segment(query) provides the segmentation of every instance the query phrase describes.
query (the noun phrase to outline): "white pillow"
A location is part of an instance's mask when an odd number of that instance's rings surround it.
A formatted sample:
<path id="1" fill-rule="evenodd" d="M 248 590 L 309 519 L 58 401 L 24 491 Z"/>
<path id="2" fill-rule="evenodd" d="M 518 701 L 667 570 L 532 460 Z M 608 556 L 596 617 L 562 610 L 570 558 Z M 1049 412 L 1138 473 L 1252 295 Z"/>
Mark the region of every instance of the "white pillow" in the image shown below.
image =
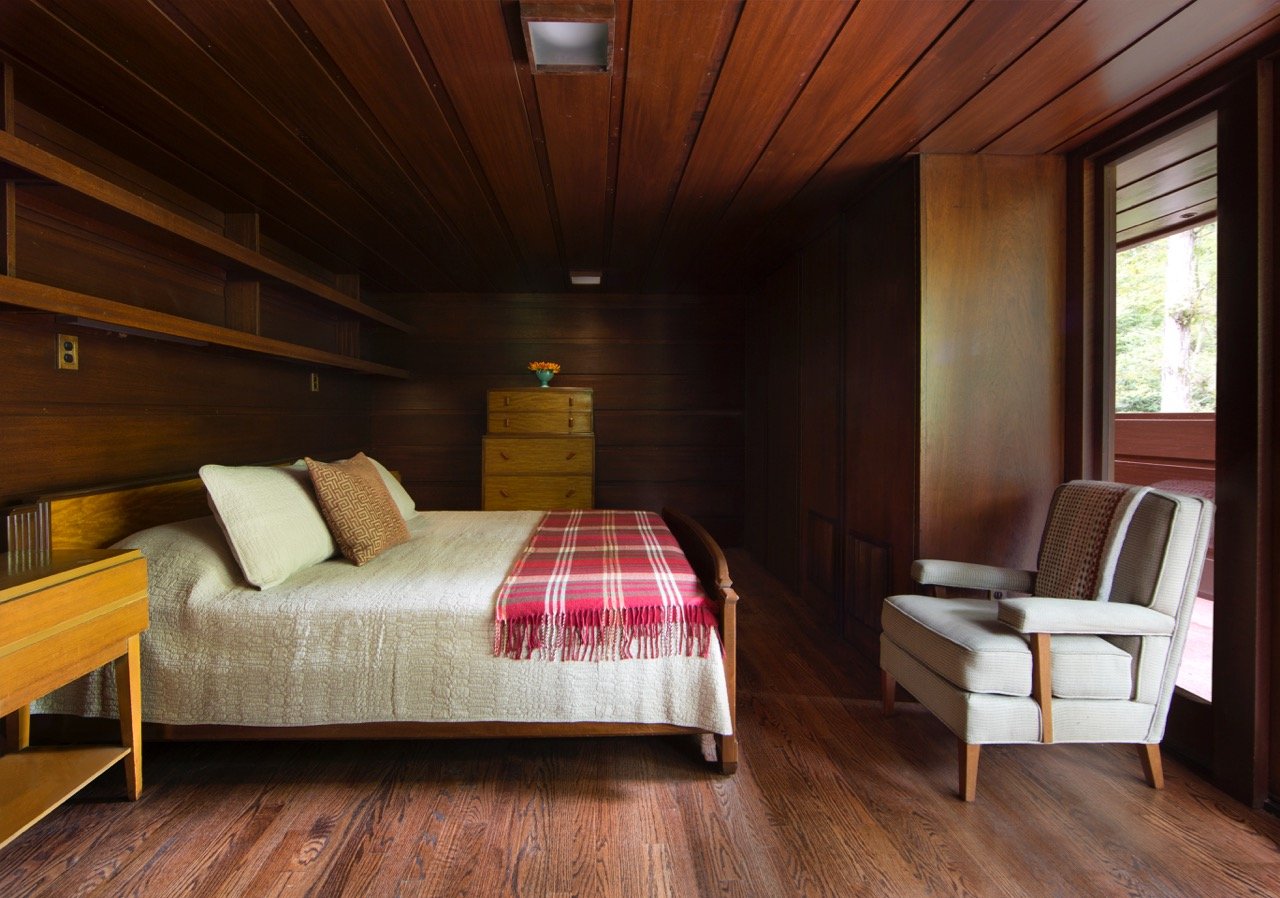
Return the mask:
<path id="1" fill-rule="evenodd" d="M 400 482 L 388 469 L 375 459 L 368 458 L 382 478 L 397 508 L 406 520 L 416 515 L 416 510 L 414 500 L 403 487 Z"/>
<path id="2" fill-rule="evenodd" d="M 333 556 L 337 548 L 316 502 L 305 467 L 231 467 L 206 464 L 198 471 L 208 493 L 210 507 L 247 581 L 261 590 L 276 585 L 296 572 Z"/>
<path id="3" fill-rule="evenodd" d="M 414 501 L 397 479 L 387 468 L 375 459 L 365 455 L 378 472 L 402 517 L 407 520 L 417 515 Z M 306 466 L 304 458 L 295 462 L 293 467 L 301 467 L 305 472 Z"/>

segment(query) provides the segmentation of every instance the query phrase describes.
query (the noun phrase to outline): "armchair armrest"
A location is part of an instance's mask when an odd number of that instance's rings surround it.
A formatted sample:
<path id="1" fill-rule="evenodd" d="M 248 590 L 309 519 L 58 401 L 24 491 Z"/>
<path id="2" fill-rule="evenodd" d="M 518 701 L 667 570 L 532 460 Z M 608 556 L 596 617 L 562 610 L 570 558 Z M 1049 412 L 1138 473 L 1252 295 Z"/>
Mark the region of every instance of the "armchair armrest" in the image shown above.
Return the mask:
<path id="1" fill-rule="evenodd" d="M 1030 592 L 1034 588 L 1034 572 L 979 564 L 930 559 L 921 559 L 914 562 L 911 568 L 911 577 L 922 585 L 1018 592 Z"/>
<path id="2" fill-rule="evenodd" d="M 1022 633 L 1107 635 L 1116 636 L 1170 636 L 1174 630 L 1175 618 L 1150 608 L 1126 603 L 1112 603 L 1087 600 L 1046 597 L 1021 597 L 999 601 L 998 620 Z"/>

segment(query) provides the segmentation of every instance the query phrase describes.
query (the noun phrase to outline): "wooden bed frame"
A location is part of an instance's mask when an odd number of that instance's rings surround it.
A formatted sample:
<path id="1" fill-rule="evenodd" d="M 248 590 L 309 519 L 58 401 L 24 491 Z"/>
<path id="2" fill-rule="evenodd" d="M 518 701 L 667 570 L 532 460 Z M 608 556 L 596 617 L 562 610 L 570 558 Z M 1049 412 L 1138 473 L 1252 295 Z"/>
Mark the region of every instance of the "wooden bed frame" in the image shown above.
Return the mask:
<path id="1" fill-rule="evenodd" d="M 199 478 L 111 486 L 97 490 L 53 495 L 9 509 L 6 514 L 7 544 L 10 552 L 40 553 L 55 549 L 102 548 L 146 527 L 202 516 L 208 513 L 206 494 Z M 418 738 L 430 739 L 568 737 L 702 734 L 704 730 L 667 724 L 492 722 L 393 722 L 287 727 L 264 726 L 144 724 L 145 738 L 178 741 L 302 739 L 307 740 Z M 725 775 L 735 772 L 738 760 L 736 733 L 736 608 L 737 598 L 722 550 L 700 524 L 674 509 L 663 509 L 662 516 L 678 541 L 712 601 L 718 619 L 733 735 L 715 735 L 718 766 Z"/>

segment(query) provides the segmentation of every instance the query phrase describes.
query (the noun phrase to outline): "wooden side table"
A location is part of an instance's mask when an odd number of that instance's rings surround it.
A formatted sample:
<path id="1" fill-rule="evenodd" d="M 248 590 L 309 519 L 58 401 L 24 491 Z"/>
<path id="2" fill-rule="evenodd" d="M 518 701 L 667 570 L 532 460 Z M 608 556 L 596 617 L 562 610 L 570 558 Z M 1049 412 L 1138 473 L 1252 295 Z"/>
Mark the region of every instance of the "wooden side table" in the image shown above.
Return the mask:
<path id="1" fill-rule="evenodd" d="M 0 555 L 0 716 L 5 717 L 6 753 L 0 756 L 0 849 L 116 762 L 124 759 L 127 796 L 137 800 L 141 791 L 141 701 L 138 636 L 148 625 L 146 562 L 137 550 L 59 550 L 43 553 L 15 553 Z M 114 660 L 122 739 L 120 745 L 29 746 L 29 702 L 99 667 Z"/>

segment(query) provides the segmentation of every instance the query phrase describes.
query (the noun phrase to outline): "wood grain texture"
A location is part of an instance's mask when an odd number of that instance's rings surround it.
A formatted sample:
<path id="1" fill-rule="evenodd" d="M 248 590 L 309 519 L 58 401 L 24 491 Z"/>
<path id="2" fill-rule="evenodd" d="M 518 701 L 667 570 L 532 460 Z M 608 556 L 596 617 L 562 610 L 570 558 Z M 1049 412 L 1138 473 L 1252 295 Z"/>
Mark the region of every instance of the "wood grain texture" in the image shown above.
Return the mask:
<path id="1" fill-rule="evenodd" d="M 956 746 L 948 731 L 917 704 L 900 702 L 894 718 L 881 717 L 875 670 L 806 613 L 804 604 L 741 554 L 729 554 L 736 588 L 751 600 L 740 616 L 739 726 L 744 738 L 738 775 L 726 779 L 705 770 L 706 747 L 691 737 L 298 744 L 283 743 L 149 744 L 146 791 L 138 804 L 118 801 L 119 782 L 96 783 L 0 854 L 0 891 L 22 897 L 94 892 L 270 894 L 287 891 L 322 895 L 489 896 L 518 895 L 834 895 L 867 892 L 885 896 L 1062 894 L 1261 895 L 1280 891 L 1276 818 L 1238 806 L 1175 759 L 1167 760 L 1164 792 L 1148 789 L 1133 750 L 1122 746 L 999 746 L 982 752 L 982 801 L 964 806 L 955 798 Z"/>
<path id="2" fill-rule="evenodd" d="M 603 267 L 611 290 L 750 290 L 909 151 L 1037 154 L 1074 148 L 1213 71 L 1267 51 L 1280 20 L 1269 0 L 1153 0 L 1147 3 L 1059 0 L 753 2 L 620 0 L 603 6 L 614 40 L 610 72 L 580 78 L 529 71 L 516 2 L 271 0 L 239 13 L 234 4 L 131 0 L 95 5 L 59 0 L 12 0 L 4 5 L 0 49 L 13 58 L 18 131 L 26 103 L 51 122 L 39 129 L 55 140 L 58 127 L 80 128 L 115 154 L 168 178 L 218 213 L 261 214 L 265 238 L 306 256 L 318 250 L 334 270 L 362 270 L 369 285 L 403 291 L 564 289 L 565 267 Z M 162 191 L 158 203 L 184 208 Z"/>
<path id="3" fill-rule="evenodd" d="M 948 558 L 1032 568 L 1051 490 L 1062 478 L 1062 335 L 1064 262 L 1058 237 L 1064 225 L 1064 172 L 1060 158 L 924 156 L 921 168 L 922 203 L 920 557 Z"/>
<path id="4" fill-rule="evenodd" d="M 0 454 L 5 460 L 0 501 L 11 502 L 45 493 L 110 482 L 192 472 L 203 463 L 252 463 L 271 458 L 340 457 L 368 446 L 370 386 L 361 378 L 335 370 L 325 372 L 321 392 L 310 393 L 306 367 L 135 337 L 127 338 L 54 321 L 52 316 L 10 312 L 0 319 L 0 375 L 6 386 L 0 401 Z M 57 371 L 52 362 L 57 332 L 76 333 L 80 338 L 81 364 L 79 371 Z"/>
<path id="5" fill-rule="evenodd" d="M 915 499 L 919 434 L 918 369 L 922 349 L 919 339 L 921 264 L 916 218 L 920 200 L 915 166 L 901 168 L 849 212 L 845 222 L 846 286 L 844 397 L 845 457 L 844 526 L 847 536 L 859 542 L 893 547 L 891 588 L 896 593 L 910 588 L 906 568 L 917 555 L 918 512 Z M 846 557 L 846 578 L 851 586 L 859 581 L 879 579 L 878 572 L 857 570 Z"/>
<path id="6" fill-rule="evenodd" d="M 676 296 L 438 295 L 397 302 L 394 309 L 422 327 L 419 335 L 384 346 L 386 358 L 404 358 L 413 366 L 410 382 L 375 392 L 372 419 L 375 457 L 404 472 L 404 483 L 421 507 L 477 508 L 481 493 L 479 450 L 489 415 L 502 416 L 502 411 L 486 411 L 490 389 L 528 388 L 514 394 L 543 402 L 570 395 L 556 387 L 590 387 L 593 392 L 590 412 L 574 413 L 584 428 L 589 417 L 601 450 L 596 495 L 599 507 L 679 508 L 706 524 L 718 538 L 731 545 L 740 541 L 743 492 L 739 463 L 742 451 L 742 306 L 738 298 Z M 563 366 L 551 389 L 541 391 L 525 366 L 534 359 L 556 360 Z M 717 468 L 716 477 L 705 477 L 708 466 Z"/>
<path id="7" fill-rule="evenodd" d="M 512 65 L 490 64 L 490 60 L 501 59 L 510 51 L 502 7 L 496 3 L 437 3 L 426 0 L 408 0 L 405 4 L 421 39 L 434 60 L 443 85 L 526 261 L 533 267 L 560 255 L 519 81 Z M 530 271 L 530 288 L 555 289 L 562 285 L 562 279 L 549 280 L 542 270 Z"/>
<path id="8" fill-rule="evenodd" d="M 567 270 L 603 270 L 605 258 L 609 124 L 611 79 L 609 73 L 575 75 L 551 74 L 534 75 L 534 80 L 564 248 L 565 277 L 563 283 L 567 282 Z"/>
<path id="9" fill-rule="evenodd" d="M 846 19 L 852 4 L 841 0 L 829 3 L 809 3 L 794 7 L 781 4 L 746 4 L 741 13 L 677 193 L 653 265 L 649 283 L 667 284 L 685 270 L 755 161 L 828 46 L 830 40 Z M 759 65 L 764 58 L 771 60 L 768 66 Z M 783 34 L 791 35 L 789 40 L 777 40 Z"/>
<path id="10" fill-rule="evenodd" d="M 1195 71 L 1200 63 L 1243 38 L 1259 41 L 1280 29 L 1280 12 L 1261 0 L 1225 0 L 1213 3 L 1198 2 L 1187 4 L 1182 10 L 1126 48 L 1126 52 L 1109 61 L 985 147 L 988 153 L 1026 153 L 1034 146 L 1059 151 L 1077 146 L 1100 133 L 1111 114 L 1129 108 L 1140 100 L 1149 104 L 1187 81 L 1176 76 Z M 1176 48 L 1177 70 L 1169 73 L 1156 91 L 1142 72 L 1155 56 L 1168 57 L 1171 48 Z M 1236 47 L 1234 53 L 1245 51 L 1245 47 Z"/>
<path id="11" fill-rule="evenodd" d="M 1186 0 L 1154 0 L 1138 4 L 1081 3 L 1042 39 L 984 85 L 978 93 L 929 134 L 920 144 L 922 153 L 978 153 L 1044 104 L 1047 97 L 1056 97 L 1123 52 L 1136 41 L 1187 5 Z"/>

